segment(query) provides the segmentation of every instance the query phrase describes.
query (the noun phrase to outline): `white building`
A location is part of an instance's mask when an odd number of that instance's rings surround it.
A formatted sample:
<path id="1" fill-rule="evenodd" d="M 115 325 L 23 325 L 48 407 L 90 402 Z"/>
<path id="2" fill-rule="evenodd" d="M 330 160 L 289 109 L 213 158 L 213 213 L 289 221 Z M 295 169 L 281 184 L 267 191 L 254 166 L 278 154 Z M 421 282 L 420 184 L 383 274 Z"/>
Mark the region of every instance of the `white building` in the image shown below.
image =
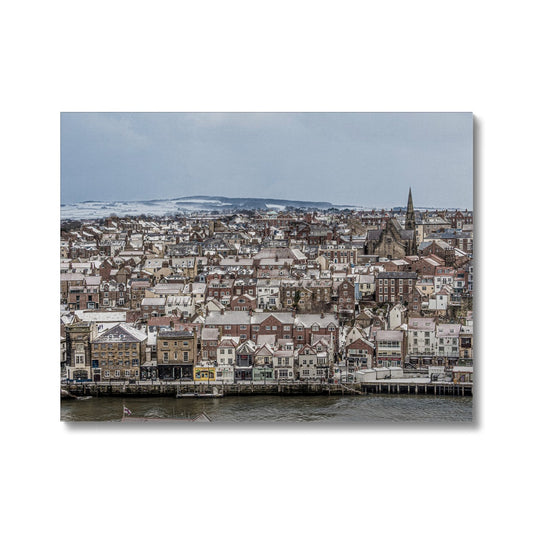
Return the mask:
<path id="1" fill-rule="evenodd" d="M 408 340 L 407 355 L 409 361 L 413 357 L 416 359 L 425 356 L 428 358 L 432 357 L 436 351 L 436 323 L 434 318 L 420 317 L 418 318 L 410 318 L 408 322 L 407 336 Z"/>
<path id="2" fill-rule="evenodd" d="M 274 379 L 281 380 L 288 380 L 293 381 L 295 378 L 295 352 L 290 350 L 279 350 L 273 353 L 273 359 Z"/>
<path id="3" fill-rule="evenodd" d="M 223 336 L 220 341 L 217 348 L 217 366 L 235 365 L 236 357 L 236 349 L 239 344 L 239 338 L 237 337 Z"/>
<path id="4" fill-rule="evenodd" d="M 446 366 L 452 366 L 456 362 L 459 357 L 459 336 L 461 327 L 460 324 L 438 324 L 436 331 L 437 359 L 438 364 L 446 364 Z"/>
<path id="5" fill-rule="evenodd" d="M 256 292 L 257 290 L 257 305 L 259 309 L 278 309 L 280 305 L 280 280 L 260 279 L 257 282 Z"/>

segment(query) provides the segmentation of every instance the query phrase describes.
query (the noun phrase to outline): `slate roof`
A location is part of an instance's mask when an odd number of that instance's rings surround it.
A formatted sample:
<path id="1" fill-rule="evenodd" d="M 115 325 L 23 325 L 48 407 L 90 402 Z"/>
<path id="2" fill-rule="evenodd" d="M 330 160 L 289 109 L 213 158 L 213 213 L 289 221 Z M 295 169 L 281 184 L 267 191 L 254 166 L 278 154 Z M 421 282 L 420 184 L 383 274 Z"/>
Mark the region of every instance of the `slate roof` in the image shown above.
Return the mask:
<path id="1" fill-rule="evenodd" d="M 147 335 L 143 332 L 125 324 L 117 324 L 96 337 L 93 341 L 95 343 L 127 342 L 141 342 L 147 339 Z"/>

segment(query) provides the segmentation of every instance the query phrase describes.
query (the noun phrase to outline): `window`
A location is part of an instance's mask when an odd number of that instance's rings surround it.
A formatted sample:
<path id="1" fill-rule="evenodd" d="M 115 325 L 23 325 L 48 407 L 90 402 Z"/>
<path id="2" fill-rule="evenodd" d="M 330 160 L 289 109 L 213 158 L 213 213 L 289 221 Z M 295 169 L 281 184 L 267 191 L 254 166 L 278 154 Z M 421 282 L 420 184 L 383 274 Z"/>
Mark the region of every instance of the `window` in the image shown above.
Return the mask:
<path id="1" fill-rule="evenodd" d="M 184 362 L 188 362 L 189 360 L 189 352 L 183 352 L 183 360 Z"/>

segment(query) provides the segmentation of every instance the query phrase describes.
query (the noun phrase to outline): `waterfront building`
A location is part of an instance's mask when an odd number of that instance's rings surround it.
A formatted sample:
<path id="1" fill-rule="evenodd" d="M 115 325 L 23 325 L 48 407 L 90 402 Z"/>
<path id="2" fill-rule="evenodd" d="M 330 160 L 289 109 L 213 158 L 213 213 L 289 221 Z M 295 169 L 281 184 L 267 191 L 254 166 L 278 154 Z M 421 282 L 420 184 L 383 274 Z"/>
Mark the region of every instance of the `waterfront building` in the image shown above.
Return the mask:
<path id="1" fill-rule="evenodd" d="M 371 367 L 372 365 L 375 349 L 374 344 L 367 340 L 361 337 L 360 337 L 355 340 L 346 346 L 346 359 L 349 373 L 356 370 L 365 369 Z"/>
<path id="2" fill-rule="evenodd" d="M 235 382 L 235 369 L 234 365 L 216 365 L 216 381 L 218 382 L 232 384 Z"/>
<path id="3" fill-rule="evenodd" d="M 126 324 L 117 324 L 94 338 L 92 342 L 92 357 L 93 377 L 94 381 L 111 381 L 116 380 L 120 381 L 139 380 L 141 364 L 145 362 L 147 334 Z"/>
<path id="4" fill-rule="evenodd" d="M 252 379 L 255 381 L 269 382 L 274 380 L 273 363 L 273 359 L 274 349 L 269 344 L 265 344 L 258 348 L 257 348 L 254 354 L 254 362 L 252 372 Z"/>
<path id="5" fill-rule="evenodd" d="M 196 363 L 197 355 L 196 336 L 196 332 L 184 329 L 176 331 L 168 330 L 159 332 L 157 340 L 157 355 L 158 377 L 163 380 L 193 379 L 193 368 Z"/>
<path id="6" fill-rule="evenodd" d="M 236 349 L 239 344 L 239 338 L 237 337 L 223 336 L 217 346 L 216 353 L 216 360 L 217 366 L 222 366 L 227 365 L 234 366 L 236 361 Z"/>
<path id="7" fill-rule="evenodd" d="M 375 338 L 376 351 L 375 353 L 376 365 L 386 367 L 399 367 L 403 366 L 406 351 L 405 332 L 401 330 L 392 331 L 388 330 L 377 330 Z"/>
<path id="8" fill-rule="evenodd" d="M 295 372 L 295 357 L 296 353 L 292 350 L 276 350 L 273 354 L 273 363 L 274 379 L 282 381 L 293 381 L 296 379 Z"/>
<path id="9" fill-rule="evenodd" d="M 407 349 L 406 362 L 418 368 L 425 367 L 433 363 L 436 351 L 436 319 L 428 317 L 419 317 L 417 318 L 410 318 L 408 321 L 407 335 L 408 345 Z"/>
<path id="10" fill-rule="evenodd" d="M 318 353 L 314 348 L 308 345 L 304 345 L 301 349 L 297 351 L 295 359 L 296 379 L 304 381 L 310 380 L 315 381 L 318 376 L 317 370 L 318 366 Z"/>
<path id="11" fill-rule="evenodd" d="M 252 341 L 247 341 L 238 346 L 235 352 L 235 382 L 244 381 L 252 381 L 252 373 L 254 354 L 256 350 L 256 346 Z"/>
<path id="12" fill-rule="evenodd" d="M 214 382 L 216 379 L 216 375 L 217 367 L 209 361 L 200 361 L 197 366 L 194 366 L 194 371 L 193 373 L 195 382 Z"/>
<path id="13" fill-rule="evenodd" d="M 438 324 L 436 330 L 437 364 L 444 364 L 447 368 L 455 365 L 459 357 L 459 337 L 461 326 L 460 324 Z"/>
<path id="14" fill-rule="evenodd" d="M 96 324 L 89 322 L 79 322 L 65 325 L 66 351 L 66 369 L 67 379 L 83 381 L 88 380 L 92 380 L 94 376 L 91 354 L 91 343 L 96 334 L 97 329 Z"/>

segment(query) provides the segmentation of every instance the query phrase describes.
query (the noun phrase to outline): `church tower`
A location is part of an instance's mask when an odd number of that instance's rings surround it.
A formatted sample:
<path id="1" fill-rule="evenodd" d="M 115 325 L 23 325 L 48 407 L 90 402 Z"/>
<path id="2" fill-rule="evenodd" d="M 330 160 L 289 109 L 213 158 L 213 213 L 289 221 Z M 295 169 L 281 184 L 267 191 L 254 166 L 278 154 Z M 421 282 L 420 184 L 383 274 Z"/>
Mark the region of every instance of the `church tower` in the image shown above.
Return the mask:
<path id="1" fill-rule="evenodd" d="M 409 192 L 407 210 L 405 225 L 405 230 L 415 230 L 415 216 L 412 198 L 411 188 L 409 188 Z"/>

